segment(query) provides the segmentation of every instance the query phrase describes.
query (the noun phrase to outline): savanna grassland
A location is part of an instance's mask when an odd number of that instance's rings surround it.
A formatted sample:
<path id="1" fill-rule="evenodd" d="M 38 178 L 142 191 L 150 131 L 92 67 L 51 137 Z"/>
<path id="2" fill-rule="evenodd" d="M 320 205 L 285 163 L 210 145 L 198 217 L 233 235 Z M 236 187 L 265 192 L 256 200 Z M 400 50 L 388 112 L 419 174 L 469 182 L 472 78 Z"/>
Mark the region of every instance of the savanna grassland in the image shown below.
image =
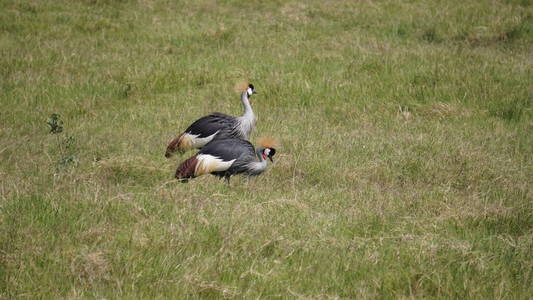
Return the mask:
<path id="1" fill-rule="evenodd" d="M 225 1 L 89 0 L 85 1 L 1 0 L 0 13 L 0 298 L 182 298 L 449 299 L 527 299 L 533 295 L 533 2 L 528 0 L 446 1 Z M 249 79 L 260 93 L 251 99 L 258 121 L 252 140 L 264 135 L 277 137 L 279 145 L 275 161 L 263 175 L 249 181 L 236 176 L 229 187 L 211 175 L 182 184 L 172 180 L 177 164 L 194 152 L 169 159 L 164 158 L 166 143 L 199 117 L 215 110 L 239 116 L 243 112 L 234 83 Z"/>

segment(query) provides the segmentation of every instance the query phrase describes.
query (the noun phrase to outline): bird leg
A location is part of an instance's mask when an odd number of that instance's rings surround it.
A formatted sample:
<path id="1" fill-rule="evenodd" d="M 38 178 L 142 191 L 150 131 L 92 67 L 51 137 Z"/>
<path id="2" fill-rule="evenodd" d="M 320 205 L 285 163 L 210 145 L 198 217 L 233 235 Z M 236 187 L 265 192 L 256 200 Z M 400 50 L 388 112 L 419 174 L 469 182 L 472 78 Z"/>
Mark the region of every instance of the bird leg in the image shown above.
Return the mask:
<path id="1" fill-rule="evenodd" d="M 224 177 L 225 181 L 228 186 L 230 185 L 230 176 L 226 175 Z"/>

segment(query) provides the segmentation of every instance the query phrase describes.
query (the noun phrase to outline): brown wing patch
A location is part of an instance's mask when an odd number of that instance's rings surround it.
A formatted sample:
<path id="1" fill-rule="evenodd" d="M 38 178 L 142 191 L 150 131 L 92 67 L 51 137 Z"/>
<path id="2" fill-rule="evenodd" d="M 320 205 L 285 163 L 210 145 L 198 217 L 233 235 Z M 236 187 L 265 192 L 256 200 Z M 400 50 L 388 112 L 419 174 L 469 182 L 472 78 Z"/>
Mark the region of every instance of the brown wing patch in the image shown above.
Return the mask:
<path id="1" fill-rule="evenodd" d="M 175 176 L 177 179 L 192 178 L 196 177 L 195 172 L 198 161 L 196 155 L 194 155 L 180 164 L 177 169 L 176 172 Z"/>
<path id="2" fill-rule="evenodd" d="M 192 149 L 192 141 L 190 136 L 186 133 L 183 133 L 171 141 L 167 147 L 165 155 L 168 158 L 172 156 L 172 154 L 178 151 L 181 153 L 183 153 L 191 149 Z"/>
<path id="3" fill-rule="evenodd" d="M 198 162 L 195 172 L 195 175 L 198 176 L 205 174 L 208 174 L 212 172 L 216 169 L 217 165 L 215 160 L 207 159 L 203 159 Z"/>
<path id="4" fill-rule="evenodd" d="M 192 140 L 191 136 L 187 133 L 183 133 L 182 136 L 178 145 L 178 150 L 183 153 L 184 152 L 189 150 L 192 149 Z"/>

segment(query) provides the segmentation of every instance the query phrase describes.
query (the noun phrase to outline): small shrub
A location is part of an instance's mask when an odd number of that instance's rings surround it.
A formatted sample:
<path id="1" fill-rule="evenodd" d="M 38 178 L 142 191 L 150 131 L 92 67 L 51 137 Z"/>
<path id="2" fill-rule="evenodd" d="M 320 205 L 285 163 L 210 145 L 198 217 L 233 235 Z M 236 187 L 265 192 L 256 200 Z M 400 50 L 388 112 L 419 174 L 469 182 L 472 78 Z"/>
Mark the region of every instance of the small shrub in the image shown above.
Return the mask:
<path id="1" fill-rule="evenodd" d="M 48 122 L 47 123 L 50 127 L 50 133 L 55 134 L 61 133 L 63 130 L 63 122 L 60 118 L 60 115 L 55 113 L 54 113 L 48 118 Z"/>
<path id="2" fill-rule="evenodd" d="M 422 39 L 423 40 L 427 42 L 439 42 L 440 40 L 440 39 L 435 28 L 430 28 L 426 30 L 425 30 L 421 37 Z"/>
<path id="3" fill-rule="evenodd" d="M 56 135 L 56 147 L 60 153 L 60 157 L 57 163 L 56 169 L 70 165 L 77 165 L 79 161 L 75 153 L 75 141 L 74 137 L 70 136 L 66 136 L 62 138 L 58 135 L 64 131 L 63 123 L 64 123 L 61 119 L 59 114 L 54 113 L 50 115 L 47 123 L 50 128 L 49 133 Z"/>

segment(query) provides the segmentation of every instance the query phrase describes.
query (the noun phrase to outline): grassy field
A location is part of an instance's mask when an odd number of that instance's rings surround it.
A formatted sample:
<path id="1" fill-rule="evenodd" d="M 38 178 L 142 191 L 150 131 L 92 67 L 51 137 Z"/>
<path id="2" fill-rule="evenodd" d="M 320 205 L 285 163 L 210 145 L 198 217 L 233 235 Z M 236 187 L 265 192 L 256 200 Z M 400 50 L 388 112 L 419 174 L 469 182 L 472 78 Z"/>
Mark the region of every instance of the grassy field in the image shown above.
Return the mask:
<path id="1" fill-rule="evenodd" d="M 224 298 L 407 299 L 530 299 L 533 292 L 533 2 L 528 0 L 372 1 L 241 1 L 87 0 L 83 1 L 1 0 L 0 9 L 0 298 Z M 165 160 L 166 143 L 199 117 L 215 110 L 236 115 L 243 113 L 234 84 L 243 79 L 253 82 L 259 94 L 251 100 L 259 122 L 252 140 L 267 134 L 280 140 L 275 163 L 261 176 L 251 181 L 236 176 L 230 187 L 209 175 L 181 184 L 172 179 L 178 163 L 194 152 Z M 49 118 L 58 113 L 63 131 L 50 133 Z"/>

